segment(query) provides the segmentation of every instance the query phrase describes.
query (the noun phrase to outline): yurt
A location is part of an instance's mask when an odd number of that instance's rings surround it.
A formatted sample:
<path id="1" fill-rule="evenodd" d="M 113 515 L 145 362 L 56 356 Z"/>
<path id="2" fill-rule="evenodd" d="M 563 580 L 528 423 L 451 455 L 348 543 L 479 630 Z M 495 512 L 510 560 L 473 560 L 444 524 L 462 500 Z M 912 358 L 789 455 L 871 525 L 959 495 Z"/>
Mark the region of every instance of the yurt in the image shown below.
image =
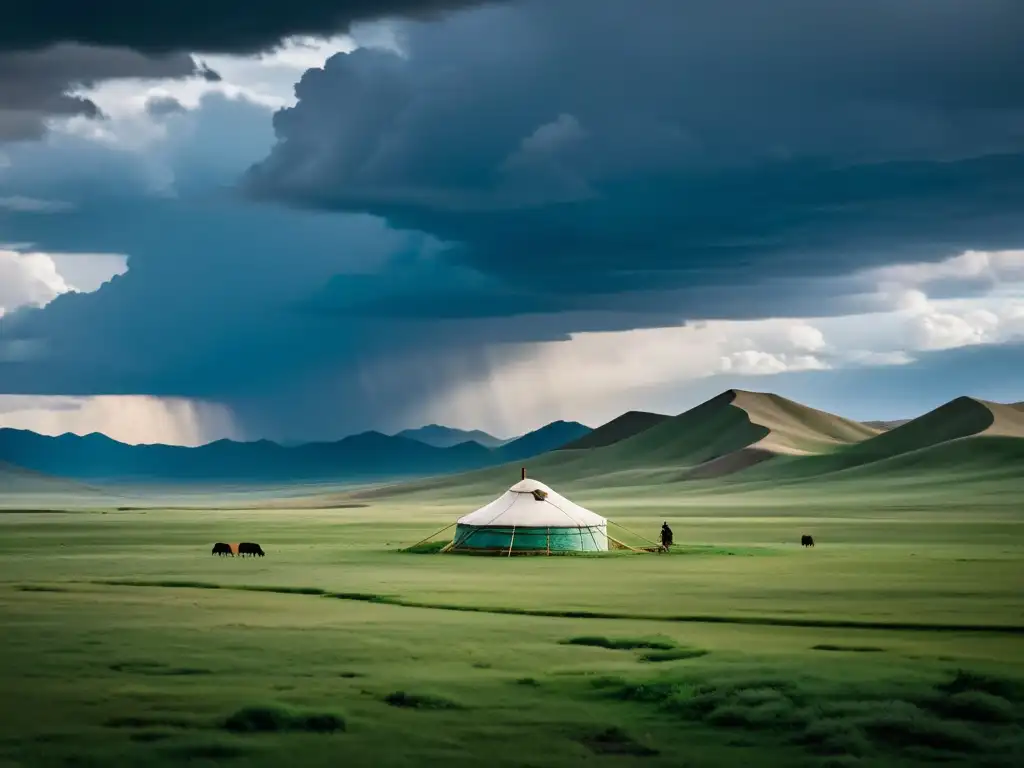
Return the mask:
<path id="1" fill-rule="evenodd" d="M 524 475 L 522 479 L 493 502 L 457 520 L 455 537 L 445 551 L 454 552 L 502 552 L 510 554 L 608 551 L 607 519 L 570 501 L 543 483 Z"/>

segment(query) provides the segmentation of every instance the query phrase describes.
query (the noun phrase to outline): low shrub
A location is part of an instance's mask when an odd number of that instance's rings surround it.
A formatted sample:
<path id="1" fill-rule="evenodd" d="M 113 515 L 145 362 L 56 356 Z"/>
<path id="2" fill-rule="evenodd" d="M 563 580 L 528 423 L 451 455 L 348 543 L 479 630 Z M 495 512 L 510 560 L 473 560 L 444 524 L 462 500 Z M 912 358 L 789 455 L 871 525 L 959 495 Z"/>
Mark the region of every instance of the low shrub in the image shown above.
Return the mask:
<path id="1" fill-rule="evenodd" d="M 461 709 L 460 705 L 452 701 L 439 696 L 427 694 L 412 694 L 401 691 L 391 693 L 384 697 L 384 701 L 391 706 L 401 708 L 437 710 Z"/>
<path id="2" fill-rule="evenodd" d="M 562 641 L 562 644 L 595 647 L 617 650 L 628 650 L 647 649 L 667 651 L 675 648 L 676 644 L 672 640 L 659 639 L 608 638 L 601 636 L 581 636 Z"/>
<path id="3" fill-rule="evenodd" d="M 304 732 L 315 733 L 330 733 L 346 730 L 345 720 L 338 714 L 298 711 L 284 707 L 271 705 L 243 707 L 225 719 L 222 728 L 237 733 Z"/>

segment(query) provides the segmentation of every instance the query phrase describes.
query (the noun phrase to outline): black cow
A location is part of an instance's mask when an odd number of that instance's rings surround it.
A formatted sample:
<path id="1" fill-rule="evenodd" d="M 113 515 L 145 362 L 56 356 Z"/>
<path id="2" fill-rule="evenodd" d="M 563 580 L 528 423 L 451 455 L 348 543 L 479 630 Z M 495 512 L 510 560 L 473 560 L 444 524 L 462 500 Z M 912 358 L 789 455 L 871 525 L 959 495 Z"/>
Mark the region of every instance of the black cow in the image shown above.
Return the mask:
<path id="1" fill-rule="evenodd" d="M 229 544 L 220 542 L 214 544 L 211 554 L 214 555 L 229 555 L 233 556 L 233 553 Z"/>
<path id="2" fill-rule="evenodd" d="M 814 547 L 815 545 L 813 537 L 805 534 L 801 538 L 801 545 L 804 547 Z"/>
<path id="3" fill-rule="evenodd" d="M 240 543 L 238 548 L 239 554 L 243 556 L 247 555 L 264 557 L 266 555 L 258 543 L 246 542 Z"/>

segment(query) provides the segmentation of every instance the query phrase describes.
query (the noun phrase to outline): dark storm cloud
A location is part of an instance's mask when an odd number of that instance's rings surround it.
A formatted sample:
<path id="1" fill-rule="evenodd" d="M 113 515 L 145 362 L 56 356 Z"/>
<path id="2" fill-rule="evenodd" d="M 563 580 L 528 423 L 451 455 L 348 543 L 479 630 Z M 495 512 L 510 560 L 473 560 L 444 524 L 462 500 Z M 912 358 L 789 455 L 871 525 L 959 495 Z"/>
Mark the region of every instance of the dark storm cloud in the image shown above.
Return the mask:
<path id="1" fill-rule="evenodd" d="M 67 93 L 73 88 L 119 77 L 178 77 L 193 73 L 210 81 L 220 80 L 220 75 L 203 64 L 196 69 L 189 52 L 253 54 L 270 48 L 292 35 L 327 35 L 347 29 L 353 22 L 393 16 L 434 17 L 447 10 L 473 4 L 474 0 L 181 0 L 172 4 L 138 2 L 134 0 L 34 0 L 5 7 L 0 26 L 0 142 L 37 139 L 44 135 L 46 118 L 79 115 L 95 118 L 101 116 L 94 102 Z"/>
<path id="2" fill-rule="evenodd" d="M 187 54 L 178 52 L 150 57 L 125 48 L 102 48 L 73 44 L 57 44 L 43 50 L 29 52 L 3 51 L 0 45 L 0 142 L 37 139 L 45 133 L 45 120 L 51 117 L 69 117 L 79 115 L 90 118 L 102 117 L 99 108 L 91 100 L 69 93 L 76 88 L 86 88 L 102 81 L 121 78 L 179 78 L 198 74 L 196 62 Z"/>
<path id="3" fill-rule="evenodd" d="M 1024 33 L 1024 4 L 1013 0 L 863 1 L 647 0 L 639 13 L 635 0 L 528 1 L 458 14 L 443 24 L 410 24 L 401 30 L 405 57 L 368 49 L 335 56 L 322 68 L 308 71 L 296 88 L 298 104 L 275 115 L 278 145 L 246 179 L 251 195 L 311 208 L 367 212 L 461 245 L 450 256 L 507 284 L 558 283 L 562 291 L 590 294 L 771 276 L 834 272 L 907 258 L 941 258 L 961 249 L 1019 243 L 1024 232 L 1016 214 L 1024 200 L 1024 74 L 1018 43 Z"/>
<path id="4" fill-rule="evenodd" d="M 5 10 L 0 31 L 0 49 L 36 49 L 62 42 L 72 42 L 111 47 L 123 46 L 150 53 L 185 51 L 252 53 L 271 47 L 286 37 L 296 35 L 324 36 L 345 30 L 354 22 L 397 16 L 432 17 L 441 12 L 473 4 L 475 0 L 179 0 L 173 3 L 148 3 L 135 0 L 34 0 L 17 3 Z"/>
<path id="5" fill-rule="evenodd" d="M 209 97 L 199 109 L 166 121 L 172 138 L 149 158 L 87 146 L 17 151 L 0 180 L 0 194 L 73 201 L 77 207 L 45 222 L 24 215 L 4 221 L 3 241 L 34 241 L 39 249 L 129 253 L 131 270 L 93 294 L 62 296 L 46 308 L 5 317 L 5 331 L 38 352 L 34 358 L 0 365 L 2 390 L 30 394 L 147 394 L 204 397 L 231 404 L 250 436 L 318 437 L 395 424 L 455 382 L 483 382 L 496 365 L 525 352 L 524 342 L 565 338 L 575 332 L 672 325 L 684 319 L 814 315 L 842 311 L 842 285 L 831 296 L 807 276 L 891 261 L 940 258 L 966 247 L 998 247 L 1012 235 L 1021 200 L 1023 87 L 1015 53 L 1021 5 L 999 2 L 911 4 L 905 1 L 845 3 L 564 0 L 499 5 L 398 28 L 407 58 L 367 50 L 335 58 L 297 85 L 298 105 L 276 116 L 277 147 L 266 111 L 245 102 Z M 163 160 L 176 197 L 146 198 L 146 173 Z M 247 204 L 224 187 L 268 153 L 248 178 L 248 190 L 272 204 Z M 412 231 L 398 233 L 365 212 Z"/>

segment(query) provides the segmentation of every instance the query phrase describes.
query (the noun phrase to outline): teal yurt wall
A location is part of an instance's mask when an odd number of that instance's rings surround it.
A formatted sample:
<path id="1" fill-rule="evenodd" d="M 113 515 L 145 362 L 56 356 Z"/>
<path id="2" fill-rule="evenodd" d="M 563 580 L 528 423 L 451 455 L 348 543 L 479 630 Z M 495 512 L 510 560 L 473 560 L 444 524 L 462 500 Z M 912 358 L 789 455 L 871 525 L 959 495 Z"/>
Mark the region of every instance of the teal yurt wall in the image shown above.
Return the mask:
<path id="1" fill-rule="evenodd" d="M 453 548 L 492 549 L 507 551 L 550 551 L 554 552 L 575 551 L 604 551 L 608 549 L 607 534 L 604 526 L 581 527 L 516 528 L 507 526 L 477 527 L 457 524 Z"/>

